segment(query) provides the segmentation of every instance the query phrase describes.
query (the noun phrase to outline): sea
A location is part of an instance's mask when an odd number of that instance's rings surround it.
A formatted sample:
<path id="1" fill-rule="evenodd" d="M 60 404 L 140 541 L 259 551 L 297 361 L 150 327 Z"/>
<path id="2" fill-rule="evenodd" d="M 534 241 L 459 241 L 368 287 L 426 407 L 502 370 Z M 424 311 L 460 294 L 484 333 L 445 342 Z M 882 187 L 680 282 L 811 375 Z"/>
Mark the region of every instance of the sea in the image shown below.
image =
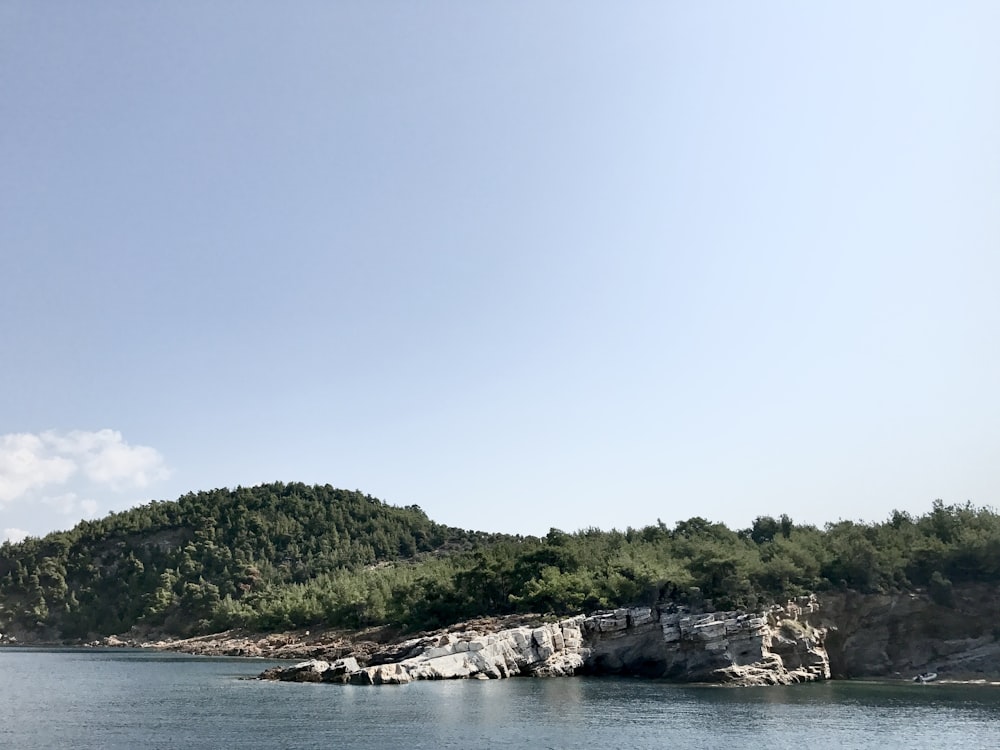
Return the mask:
<path id="1" fill-rule="evenodd" d="M 69 748 L 76 750 L 124 750 L 254 748 L 391 748 L 399 750 L 453 748 L 706 748 L 758 748 L 764 750 L 1000 748 L 1000 688 L 994 686 L 841 681 L 785 687 L 745 688 L 681 685 L 652 680 L 617 678 L 559 678 L 420 682 L 402 686 L 359 686 L 262 682 L 252 678 L 278 661 L 203 657 L 137 650 L 43 649 L 17 647 L 0 649 L 0 748 L 14 750 Z"/>

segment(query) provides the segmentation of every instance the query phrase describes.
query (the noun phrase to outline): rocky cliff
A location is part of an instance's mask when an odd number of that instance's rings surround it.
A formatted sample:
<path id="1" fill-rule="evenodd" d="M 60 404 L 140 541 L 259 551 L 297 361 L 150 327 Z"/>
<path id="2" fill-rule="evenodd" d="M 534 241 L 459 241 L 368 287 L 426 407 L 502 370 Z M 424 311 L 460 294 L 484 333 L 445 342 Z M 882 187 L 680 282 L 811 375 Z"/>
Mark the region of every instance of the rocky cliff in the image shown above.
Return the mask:
<path id="1" fill-rule="evenodd" d="M 666 678 L 683 681 L 718 682 L 747 685 L 785 684 L 829 678 L 830 670 L 824 644 L 825 629 L 813 625 L 818 606 L 814 597 L 762 612 L 728 612 L 694 613 L 673 607 L 619 609 L 532 627 L 522 626 L 491 633 L 465 630 L 431 638 L 415 638 L 396 647 L 397 660 L 361 667 L 353 657 L 330 661 L 314 659 L 289 667 L 270 670 L 260 676 L 266 679 L 363 684 L 401 684 L 420 679 L 501 678 L 519 675 L 566 676 L 577 674 L 624 674 Z"/>
<path id="2" fill-rule="evenodd" d="M 996 679 L 1000 674 L 1000 594 L 995 586 L 976 584 L 955 587 L 944 596 L 933 598 L 925 591 L 885 594 L 861 594 L 851 591 L 823 595 L 821 609 L 816 621 L 829 629 L 826 643 L 833 677 L 838 678 L 865 677 L 902 677 L 908 679 L 925 672 L 935 672 L 943 679 Z"/>
<path id="3" fill-rule="evenodd" d="M 595 674 L 633 674 L 691 682 L 721 682 L 747 685 L 788 684 L 830 678 L 829 662 L 824 648 L 825 630 L 813 624 L 818 611 L 818 602 L 812 597 L 752 614 L 744 611 L 693 613 L 680 609 L 640 608 L 595 614 L 585 619 L 586 644 L 590 652 L 582 671 Z"/>

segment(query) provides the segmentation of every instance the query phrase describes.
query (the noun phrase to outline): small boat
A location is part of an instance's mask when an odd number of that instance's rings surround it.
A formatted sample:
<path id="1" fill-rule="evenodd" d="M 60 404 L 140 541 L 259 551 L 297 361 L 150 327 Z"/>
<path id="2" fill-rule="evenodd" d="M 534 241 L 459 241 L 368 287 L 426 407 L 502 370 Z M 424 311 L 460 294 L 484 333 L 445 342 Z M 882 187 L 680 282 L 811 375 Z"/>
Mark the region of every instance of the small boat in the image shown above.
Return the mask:
<path id="1" fill-rule="evenodd" d="M 933 672 L 927 672 L 922 674 L 918 675 L 913 678 L 913 681 L 923 684 L 933 681 L 937 679 L 937 673 Z"/>

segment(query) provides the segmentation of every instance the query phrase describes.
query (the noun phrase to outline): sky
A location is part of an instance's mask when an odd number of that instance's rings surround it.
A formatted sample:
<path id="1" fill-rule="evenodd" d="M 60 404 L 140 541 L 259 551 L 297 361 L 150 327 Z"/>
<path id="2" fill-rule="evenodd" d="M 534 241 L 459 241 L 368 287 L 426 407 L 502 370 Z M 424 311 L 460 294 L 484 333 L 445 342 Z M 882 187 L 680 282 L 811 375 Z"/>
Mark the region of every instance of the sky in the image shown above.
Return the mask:
<path id="1" fill-rule="evenodd" d="M 457 2 L 40 2 L 0 0 L 0 539 L 39 535 L 115 511 L 200 490 L 294 480 L 360 490 L 395 505 L 418 504 L 436 521 L 466 528 L 527 534 L 647 525 L 699 516 L 744 529 L 758 516 L 788 514 L 798 523 L 886 519 L 894 509 L 924 514 L 935 499 L 993 507 L 1000 501 L 1000 64 L 997 2 Z"/>

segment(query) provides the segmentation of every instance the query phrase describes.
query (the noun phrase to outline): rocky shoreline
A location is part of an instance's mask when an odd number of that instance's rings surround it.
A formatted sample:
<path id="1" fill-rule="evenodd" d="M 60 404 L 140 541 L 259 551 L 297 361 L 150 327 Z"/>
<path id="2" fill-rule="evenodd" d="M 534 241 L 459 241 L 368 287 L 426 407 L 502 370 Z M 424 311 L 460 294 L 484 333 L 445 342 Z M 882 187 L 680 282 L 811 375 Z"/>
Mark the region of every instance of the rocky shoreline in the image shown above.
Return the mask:
<path id="1" fill-rule="evenodd" d="M 760 613 L 734 612 L 692 612 L 676 606 L 623 608 L 553 621 L 539 616 L 484 617 L 437 631 L 406 637 L 387 627 L 363 631 L 305 630 L 267 634 L 233 631 L 182 639 L 138 632 L 101 638 L 81 644 L 30 642 L 33 646 L 76 645 L 92 648 L 140 648 L 210 656 L 229 656 L 300 661 L 293 665 L 269 670 L 260 676 L 264 679 L 365 684 L 399 684 L 421 679 L 502 678 L 517 676 L 568 676 L 580 674 L 640 675 L 689 682 L 712 682 L 742 685 L 788 684 L 830 678 L 829 662 L 822 646 L 826 630 L 807 621 L 819 608 L 814 596 Z"/>
<path id="2" fill-rule="evenodd" d="M 382 663 L 397 658 L 413 637 L 404 638 L 398 629 L 389 627 L 374 627 L 357 631 L 327 628 L 300 629 L 276 632 L 262 632 L 238 629 L 185 638 L 138 629 L 122 634 L 106 636 L 85 641 L 40 639 L 29 635 L 0 634 L 0 647 L 61 647 L 147 649 L 206 656 L 242 657 L 275 660 L 299 660 L 311 658 L 338 659 L 350 654 L 366 663 Z M 545 619 L 536 614 L 477 618 L 446 628 L 424 633 L 420 637 L 434 638 L 455 630 L 473 630 L 490 631 L 519 626 L 541 624 Z"/>
<path id="3" fill-rule="evenodd" d="M 493 630 L 455 629 L 439 635 L 413 638 L 395 645 L 395 654 L 377 663 L 366 663 L 352 654 L 331 660 L 315 658 L 290 666 L 271 669 L 261 674 L 262 679 L 304 682 L 332 682 L 356 684 L 403 684 L 417 680 L 460 679 L 499 679 L 522 675 L 552 677 L 585 674 L 636 675 L 680 681 L 718 683 L 743 686 L 789 684 L 830 678 L 829 660 L 823 646 L 826 630 L 808 622 L 819 609 L 814 596 L 761 612 L 693 612 L 671 606 L 627 608 L 580 615 L 555 622 Z"/>
<path id="4" fill-rule="evenodd" d="M 956 588 L 951 602 L 936 602 L 923 592 L 903 592 L 879 595 L 837 591 L 757 612 L 691 612 L 669 605 L 611 610 L 559 620 L 528 615 L 480 618 L 435 631 L 412 636 L 387 627 L 356 631 L 316 629 L 271 633 L 232 631 L 182 639 L 140 630 L 86 642 L 48 642 L 0 634 L 0 646 L 42 646 L 133 647 L 211 656 L 250 657 L 294 662 L 290 667 L 262 675 L 268 679 L 378 683 L 404 682 L 416 679 L 497 678 L 519 675 L 591 674 L 639 675 L 683 682 L 709 682 L 737 685 L 787 684 L 824 679 L 868 679 L 911 680 L 916 674 L 938 673 L 937 683 L 997 684 L 1000 680 L 1000 599 L 996 586 L 970 585 Z"/>

